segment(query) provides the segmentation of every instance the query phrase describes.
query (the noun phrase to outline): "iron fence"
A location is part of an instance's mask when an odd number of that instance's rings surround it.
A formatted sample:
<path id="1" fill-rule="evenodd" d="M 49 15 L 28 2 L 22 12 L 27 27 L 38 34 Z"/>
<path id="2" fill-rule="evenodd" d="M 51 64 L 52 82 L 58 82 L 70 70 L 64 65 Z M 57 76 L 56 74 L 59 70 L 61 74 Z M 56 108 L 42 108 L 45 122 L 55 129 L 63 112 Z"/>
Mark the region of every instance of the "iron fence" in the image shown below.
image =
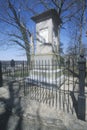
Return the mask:
<path id="1" fill-rule="evenodd" d="M 44 61 L 46 62 L 41 61 L 37 62 L 37 61 L 31 65 L 32 67 L 32 68 L 28 76 L 27 78 L 26 76 L 25 82 L 24 93 L 25 95 L 29 94 L 29 98 L 30 98 L 34 100 L 48 104 L 50 106 L 56 107 L 58 109 L 63 109 L 61 110 L 69 112 L 73 114 L 77 114 L 77 102 L 79 81 L 78 80 L 78 73 L 77 64 L 76 66 L 74 61 L 73 59 L 71 63 L 63 63 L 65 64 L 58 63 L 58 61 L 53 60 L 51 61 Z"/>
<path id="2" fill-rule="evenodd" d="M 25 96 L 29 96 L 30 99 L 39 101 L 47 104 L 51 107 L 55 107 L 64 111 L 67 112 L 71 113 L 75 115 L 79 118 L 83 120 L 85 120 L 85 115 L 87 114 L 87 110 L 84 108 L 87 108 L 87 103 L 84 102 L 87 102 L 87 96 L 86 85 L 87 77 L 86 75 L 85 84 L 85 91 L 82 89 L 83 87 L 84 89 L 84 73 L 85 73 L 83 60 L 78 63 L 73 59 L 68 59 L 68 61 L 67 62 L 63 62 L 54 60 L 50 61 L 39 61 L 31 62 L 31 64 L 29 64 L 25 61 L 15 61 L 15 66 L 11 66 L 10 62 L 2 62 L 2 75 L 3 83 L 5 83 L 5 84 L 11 81 L 12 80 L 19 80 L 23 81 L 23 85 L 22 83 L 24 94 Z M 82 101 L 80 97 L 84 98 L 84 101 Z M 82 96 L 81 91 L 84 91 L 84 93 Z M 82 84 L 80 83 L 81 79 L 83 83 Z M 83 76 L 83 77 L 81 77 L 81 73 Z M 81 104 L 83 106 L 80 108 Z M 81 114 L 81 110 L 83 110 L 82 112 Z M 82 88 L 81 88 L 81 84 L 82 86 Z M 85 94 L 85 98 L 84 96 Z"/>
<path id="3" fill-rule="evenodd" d="M 15 80 L 22 79 L 28 75 L 28 71 L 29 69 L 26 61 L 15 61 L 15 66 L 11 66 L 11 62 L 9 61 L 0 62 L 2 63 L 2 71 L 3 83 L 7 83 L 11 81 L 11 80 Z"/>

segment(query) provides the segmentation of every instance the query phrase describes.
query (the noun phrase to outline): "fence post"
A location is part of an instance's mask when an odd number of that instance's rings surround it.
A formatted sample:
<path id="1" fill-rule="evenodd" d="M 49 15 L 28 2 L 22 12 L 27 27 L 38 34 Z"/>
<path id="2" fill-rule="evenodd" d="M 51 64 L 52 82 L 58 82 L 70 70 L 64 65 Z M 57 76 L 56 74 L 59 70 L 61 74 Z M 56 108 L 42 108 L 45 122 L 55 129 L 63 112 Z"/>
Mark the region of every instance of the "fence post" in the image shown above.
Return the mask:
<path id="1" fill-rule="evenodd" d="M 85 104 L 86 106 L 85 101 L 86 99 L 84 94 L 85 92 L 85 81 L 86 67 L 86 58 L 85 60 L 84 55 L 81 55 L 79 59 L 78 66 L 79 64 L 79 89 L 78 102 L 78 118 L 85 121 Z"/>
<path id="2" fill-rule="evenodd" d="M 0 60 L 0 86 L 1 88 L 3 84 L 2 73 L 2 64 Z"/>

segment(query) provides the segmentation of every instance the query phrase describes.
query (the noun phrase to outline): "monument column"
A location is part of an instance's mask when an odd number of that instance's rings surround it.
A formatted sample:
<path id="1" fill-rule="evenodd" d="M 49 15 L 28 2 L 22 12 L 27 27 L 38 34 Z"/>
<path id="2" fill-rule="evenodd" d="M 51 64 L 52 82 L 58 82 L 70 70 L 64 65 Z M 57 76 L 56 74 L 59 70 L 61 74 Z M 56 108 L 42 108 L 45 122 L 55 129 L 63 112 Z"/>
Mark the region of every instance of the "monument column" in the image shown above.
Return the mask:
<path id="1" fill-rule="evenodd" d="M 55 56 L 55 59 L 58 54 L 58 43 L 59 45 L 58 40 L 58 30 L 59 20 L 59 16 L 56 10 L 55 9 L 51 9 L 49 10 L 48 10 L 42 13 L 32 17 L 32 19 L 36 24 L 36 39 L 37 39 L 36 41 L 35 60 L 43 61 L 42 60 L 44 61 L 42 62 L 50 60 L 51 62 L 53 58 L 54 59 Z"/>

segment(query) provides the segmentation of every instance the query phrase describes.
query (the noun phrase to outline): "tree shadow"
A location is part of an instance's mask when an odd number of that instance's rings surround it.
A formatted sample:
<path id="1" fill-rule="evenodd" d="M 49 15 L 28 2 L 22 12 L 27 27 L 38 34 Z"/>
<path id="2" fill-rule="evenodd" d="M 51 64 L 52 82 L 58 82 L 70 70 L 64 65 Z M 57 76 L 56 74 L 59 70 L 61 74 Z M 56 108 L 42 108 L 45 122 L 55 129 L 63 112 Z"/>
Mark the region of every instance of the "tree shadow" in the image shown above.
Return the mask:
<path id="1" fill-rule="evenodd" d="M 36 113 L 37 113 L 37 120 L 39 124 L 38 126 L 38 130 L 41 130 L 42 129 L 42 125 L 43 123 L 41 119 L 40 115 L 39 111 L 40 113 L 40 104 L 39 106 Z"/>
<path id="2" fill-rule="evenodd" d="M 72 99 L 73 105 L 74 108 L 77 116 L 78 118 L 78 102 L 75 97 L 74 92 L 70 92 L 70 95 Z"/>
<path id="3" fill-rule="evenodd" d="M 12 125 L 13 125 L 15 124 L 14 129 L 15 130 L 22 130 L 22 123 L 23 117 L 23 113 L 21 105 L 21 98 L 19 94 L 21 88 L 20 87 L 19 83 L 16 82 L 11 82 L 8 84 L 9 97 L 8 99 L 4 98 L 1 97 L 0 99 L 0 103 L 3 104 L 4 108 L 3 107 L 4 111 L 5 112 L 0 111 L 0 130 L 12 130 L 12 127 L 11 129 Z M 16 123 L 15 123 L 13 118 L 14 118 L 14 115 L 18 117 L 17 119 L 18 119 Z M 14 83 L 15 84 L 16 83 L 16 85 L 19 85 L 15 87 Z M 10 123 L 12 122 L 12 124 Z M 13 120 L 13 123 L 12 121 Z"/>

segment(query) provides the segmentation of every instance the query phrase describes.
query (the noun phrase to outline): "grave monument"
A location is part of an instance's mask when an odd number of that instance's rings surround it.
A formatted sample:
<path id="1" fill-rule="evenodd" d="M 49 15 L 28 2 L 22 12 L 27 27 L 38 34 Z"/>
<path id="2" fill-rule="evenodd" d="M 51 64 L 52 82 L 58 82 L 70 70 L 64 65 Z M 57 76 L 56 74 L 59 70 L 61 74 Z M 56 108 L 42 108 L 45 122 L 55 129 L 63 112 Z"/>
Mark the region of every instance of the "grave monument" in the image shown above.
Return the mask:
<path id="1" fill-rule="evenodd" d="M 55 59 L 57 58 L 59 54 L 59 50 L 58 33 L 58 26 L 60 22 L 58 13 L 57 12 L 55 9 L 51 9 L 49 10 L 48 10 L 44 12 L 42 12 L 42 13 L 32 17 L 31 19 L 36 23 L 36 43 L 35 54 L 32 56 L 35 64 L 31 72 L 29 78 L 28 76 L 28 80 L 30 79 L 31 83 L 33 81 L 37 81 L 37 79 L 40 83 L 44 82 L 48 84 L 49 84 L 50 81 L 50 84 L 54 84 L 58 82 L 61 82 L 59 81 L 61 77 L 59 77 L 59 72 L 60 74 L 62 70 L 56 65 L 56 69 L 55 66 L 53 69 L 53 60 L 57 60 Z M 47 68 L 47 64 L 49 60 L 50 65 L 49 67 L 49 64 Z M 45 70 L 44 68 L 45 65 Z M 42 64 L 42 68 L 41 66 Z"/>
<path id="2" fill-rule="evenodd" d="M 42 13 L 32 17 L 32 19 L 36 24 L 36 42 L 35 55 L 34 60 L 36 61 L 40 61 L 40 63 L 43 59 L 43 63 L 46 59 L 46 61 L 50 60 L 48 61 L 53 61 L 51 60 L 56 58 L 56 55 L 57 57 L 59 53 L 59 49 L 58 34 L 58 25 L 60 21 L 59 22 L 59 17 L 57 11 L 55 9 L 51 9 Z"/>

